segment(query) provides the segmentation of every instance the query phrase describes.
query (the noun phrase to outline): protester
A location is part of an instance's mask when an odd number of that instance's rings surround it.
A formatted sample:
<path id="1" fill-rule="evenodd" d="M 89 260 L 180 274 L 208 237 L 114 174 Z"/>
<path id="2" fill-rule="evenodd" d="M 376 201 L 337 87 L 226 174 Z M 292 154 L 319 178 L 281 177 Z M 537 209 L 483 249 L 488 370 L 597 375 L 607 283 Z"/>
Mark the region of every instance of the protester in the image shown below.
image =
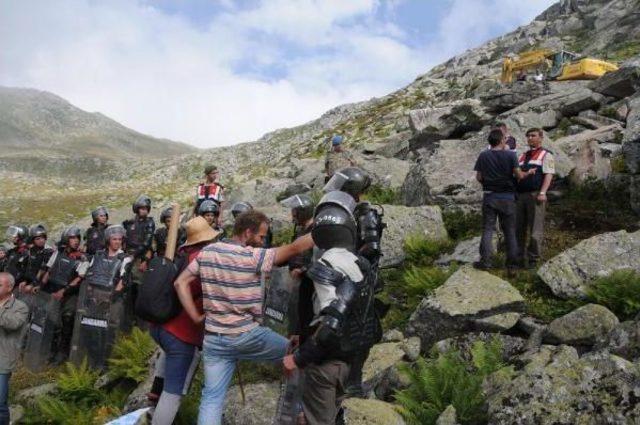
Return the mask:
<path id="1" fill-rule="evenodd" d="M 182 397 L 186 395 L 200 359 L 200 352 L 203 340 L 203 324 L 194 322 L 184 309 L 176 317 L 161 325 L 153 326 L 150 331 L 153 338 L 163 350 L 164 356 L 163 384 L 162 391 L 153 415 L 152 425 L 171 425 L 179 409 Z M 202 249 L 217 237 L 218 233 L 201 217 L 195 217 L 186 223 L 187 240 L 180 250 L 181 254 L 186 256 L 187 265 L 196 259 Z M 202 298 L 203 294 L 200 278 L 196 277 L 189 284 L 190 297 L 199 315 L 203 315 Z"/>
<path id="2" fill-rule="evenodd" d="M 0 425 L 10 425 L 10 415 L 8 403 L 9 385 L 11 375 L 16 366 L 19 359 L 23 336 L 28 324 L 29 311 L 27 305 L 23 302 L 15 298 L 12 294 L 13 288 L 15 284 L 15 280 L 13 276 L 6 272 L 0 272 Z"/>
<path id="3" fill-rule="evenodd" d="M 261 248 L 268 231 L 268 219 L 263 213 L 254 210 L 239 215 L 235 221 L 232 238 L 211 244 L 204 248 L 174 282 L 182 305 L 193 322 L 199 324 L 205 321 L 205 333 L 203 351 L 205 377 L 198 422 L 202 425 L 220 424 L 225 394 L 238 360 L 265 361 L 277 361 L 284 357 L 289 344 L 287 339 L 260 324 L 262 320 L 262 303 L 264 296 L 261 278 L 270 272 L 273 266 L 286 263 L 290 258 L 311 248 L 314 244 L 309 234 L 290 244 L 272 249 Z M 198 311 L 191 294 L 191 282 L 199 277 L 202 282 L 204 315 Z"/>
<path id="4" fill-rule="evenodd" d="M 517 247 L 515 233 L 515 203 L 516 179 L 522 179 L 528 176 L 520 170 L 515 153 L 505 149 L 505 136 L 501 129 L 493 129 L 487 138 L 492 149 L 481 152 L 475 164 L 476 178 L 482 185 L 484 194 L 482 203 L 483 231 L 480 246 L 480 261 L 474 263 L 474 267 L 485 270 L 493 267 L 492 263 L 493 249 L 493 237 L 497 218 L 504 233 L 507 251 L 507 269 L 514 269 L 517 264 Z"/>
<path id="5" fill-rule="evenodd" d="M 518 182 L 517 189 L 518 195 L 516 215 L 516 230 L 518 245 L 518 258 L 522 265 L 529 268 L 535 268 L 541 256 L 544 233 L 544 223 L 547 201 L 547 192 L 552 182 L 555 171 L 555 163 L 553 153 L 542 147 L 543 139 L 543 131 L 539 128 L 532 128 L 526 131 L 527 142 L 530 149 L 519 157 L 519 165 L 522 170 L 531 173 L 532 177 Z"/>

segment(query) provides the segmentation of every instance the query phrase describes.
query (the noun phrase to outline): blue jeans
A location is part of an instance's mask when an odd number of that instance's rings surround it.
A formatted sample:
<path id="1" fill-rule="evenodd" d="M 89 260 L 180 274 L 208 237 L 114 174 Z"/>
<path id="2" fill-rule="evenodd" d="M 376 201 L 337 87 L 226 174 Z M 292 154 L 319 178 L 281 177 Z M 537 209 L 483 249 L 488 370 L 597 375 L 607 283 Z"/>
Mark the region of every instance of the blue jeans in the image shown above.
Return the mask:
<path id="1" fill-rule="evenodd" d="M 9 425 L 10 420 L 10 416 L 8 403 L 9 385 L 9 381 L 12 373 L 0 373 L 0 425 Z"/>
<path id="2" fill-rule="evenodd" d="M 223 405 L 227 389 L 230 382 L 238 360 L 265 361 L 278 361 L 285 356 L 289 343 L 287 339 L 268 328 L 260 326 L 235 337 L 206 334 L 204 340 L 203 352 L 204 374 L 204 385 L 200 405 L 198 421 L 198 425 L 221 425 Z"/>
<path id="3" fill-rule="evenodd" d="M 160 326 L 153 326 L 150 330 L 150 334 L 165 353 L 165 358 L 164 383 L 163 390 L 171 394 L 180 395 L 186 395 L 197 366 L 199 359 L 198 350 L 196 346 L 184 342 L 177 338 Z"/>

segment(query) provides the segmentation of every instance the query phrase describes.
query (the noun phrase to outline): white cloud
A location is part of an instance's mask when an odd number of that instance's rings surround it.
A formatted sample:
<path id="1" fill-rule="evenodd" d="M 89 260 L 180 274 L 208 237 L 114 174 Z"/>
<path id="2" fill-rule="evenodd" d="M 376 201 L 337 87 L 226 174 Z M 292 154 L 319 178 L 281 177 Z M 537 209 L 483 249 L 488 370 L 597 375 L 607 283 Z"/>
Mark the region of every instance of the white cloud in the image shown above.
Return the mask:
<path id="1" fill-rule="evenodd" d="M 256 139 L 269 130 L 304 123 L 336 105 L 384 94 L 400 87 L 435 63 L 488 38 L 490 26 L 499 23 L 509 29 L 525 22 L 543 9 L 548 0 L 521 2 L 514 0 L 452 0 L 452 7 L 442 21 L 434 44 L 415 48 L 404 30 L 389 20 L 382 21 L 376 11 L 382 7 L 390 18 L 397 2 L 380 3 L 374 0 L 304 0 L 294 3 L 284 0 L 267 0 L 252 9 L 237 8 L 233 2 L 206 26 L 195 26 L 183 16 L 167 14 L 151 6 L 126 0 L 99 2 L 87 0 L 13 2 L 0 0 L 0 85 L 32 87 L 50 91 L 89 111 L 99 111 L 136 130 L 205 147 L 225 145 Z M 271 77 L 260 75 L 250 67 L 272 67 L 277 70 Z"/>

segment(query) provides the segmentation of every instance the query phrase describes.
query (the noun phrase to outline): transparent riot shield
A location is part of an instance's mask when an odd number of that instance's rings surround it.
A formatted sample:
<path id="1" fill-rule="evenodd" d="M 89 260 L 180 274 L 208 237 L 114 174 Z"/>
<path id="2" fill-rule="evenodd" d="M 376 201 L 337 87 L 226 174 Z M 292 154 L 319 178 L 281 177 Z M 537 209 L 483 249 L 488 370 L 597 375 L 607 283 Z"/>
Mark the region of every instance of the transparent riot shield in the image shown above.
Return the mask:
<path id="1" fill-rule="evenodd" d="M 96 285 L 87 282 L 81 286 L 74 326 L 70 359 L 75 364 L 80 364 L 85 357 L 89 366 L 98 369 L 105 369 L 117 334 L 121 331 L 129 331 L 131 324 L 130 318 L 126 310 L 126 293 L 115 293 L 113 286 Z"/>
<path id="2" fill-rule="evenodd" d="M 36 294 L 29 296 L 31 303 L 31 318 L 27 336 L 27 342 L 23 361 L 26 368 L 34 372 L 39 372 L 45 368 L 52 353 L 52 344 L 57 324 L 59 320 L 60 308 L 60 302 L 56 300 L 48 293 L 41 291 Z"/>

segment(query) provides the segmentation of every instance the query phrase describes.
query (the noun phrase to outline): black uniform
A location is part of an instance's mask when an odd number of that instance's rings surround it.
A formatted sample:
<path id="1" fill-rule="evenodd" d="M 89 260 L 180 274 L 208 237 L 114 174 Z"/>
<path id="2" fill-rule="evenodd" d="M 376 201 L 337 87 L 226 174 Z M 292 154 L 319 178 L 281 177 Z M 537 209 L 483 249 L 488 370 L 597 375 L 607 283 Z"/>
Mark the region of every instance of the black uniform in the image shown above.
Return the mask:
<path id="1" fill-rule="evenodd" d="M 311 249 L 290 259 L 289 266 L 289 270 L 300 269 L 305 273 L 301 276 L 298 295 L 298 300 L 296 308 L 298 317 L 294 324 L 294 328 L 291 330 L 291 334 L 300 336 L 300 343 L 304 342 L 311 332 L 310 324 L 313 318 L 313 295 L 314 291 L 313 282 L 310 278 L 306 276 L 306 272 L 312 264 L 313 250 Z M 311 232 L 312 228 L 312 224 L 304 228 L 300 227 L 296 227 L 292 241 Z"/>
<path id="2" fill-rule="evenodd" d="M 105 230 L 110 225 L 106 224 L 93 223 L 85 232 L 85 237 L 86 255 L 93 256 L 98 250 L 102 250 L 106 248 L 105 234 Z"/>
<path id="3" fill-rule="evenodd" d="M 148 217 L 141 219 L 136 216 L 134 219 L 127 220 L 122 223 L 126 233 L 125 239 L 126 243 L 126 252 L 131 255 L 133 255 L 135 259 L 144 259 L 146 254 L 152 247 L 153 236 L 155 231 L 155 223 L 152 217 Z"/>
<path id="4" fill-rule="evenodd" d="M 46 265 L 54 251 L 51 247 L 45 246 L 41 248 L 33 246 L 28 250 L 27 264 L 25 268 L 24 281 L 32 285 L 39 285 L 37 277 L 38 273 L 46 269 Z"/>
<path id="5" fill-rule="evenodd" d="M 5 271 L 11 274 L 14 278 L 16 283 L 24 280 L 29 252 L 28 246 L 23 242 L 7 251 L 6 260 Z"/>
<path id="6" fill-rule="evenodd" d="M 160 257 L 164 256 L 166 250 L 168 234 L 168 227 L 162 227 L 155 230 L 153 241 L 154 240 L 155 249 L 154 250 L 156 255 Z M 181 226 L 178 230 L 178 236 L 176 245 L 176 249 L 183 244 L 186 240 L 186 232 Z"/>

